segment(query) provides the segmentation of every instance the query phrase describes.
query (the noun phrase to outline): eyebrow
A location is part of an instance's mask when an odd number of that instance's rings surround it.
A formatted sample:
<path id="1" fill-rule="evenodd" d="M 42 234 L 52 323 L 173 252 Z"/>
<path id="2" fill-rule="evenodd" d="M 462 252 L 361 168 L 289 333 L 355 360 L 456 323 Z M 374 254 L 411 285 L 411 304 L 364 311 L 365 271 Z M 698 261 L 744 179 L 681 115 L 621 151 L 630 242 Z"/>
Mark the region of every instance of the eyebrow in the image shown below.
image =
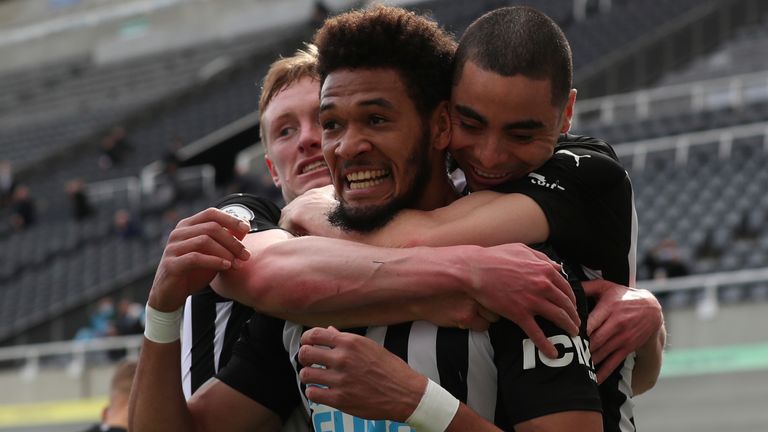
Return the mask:
<path id="1" fill-rule="evenodd" d="M 455 105 L 455 109 L 463 116 L 468 117 L 484 125 L 489 124 L 486 118 L 471 108 L 463 105 Z"/>
<path id="2" fill-rule="evenodd" d="M 533 130 L 545 128 L 544 123 L 538 120 L 532 119 L 527 119 L 504 124 L 503 129 L 506 130 Z M 489 124 L 486 118 L 471 108 L 463 105 L 456 105 L 455 108 L 462 116 L 468 117 L 484 125 Z"/>
<path id="3" fill-rule="evenodd" d="M 377 106 L 391 110 L 394 109 L 394 105 L 391 102 L 384 98 L 374 98 L 361 101 L 356 104 L 359 106 Z M 332 102 L 326 103 L 321 103 L 320 107 L 319 112 L 323 112 L 331 109 L 336 107 L 336 104 Z"/>

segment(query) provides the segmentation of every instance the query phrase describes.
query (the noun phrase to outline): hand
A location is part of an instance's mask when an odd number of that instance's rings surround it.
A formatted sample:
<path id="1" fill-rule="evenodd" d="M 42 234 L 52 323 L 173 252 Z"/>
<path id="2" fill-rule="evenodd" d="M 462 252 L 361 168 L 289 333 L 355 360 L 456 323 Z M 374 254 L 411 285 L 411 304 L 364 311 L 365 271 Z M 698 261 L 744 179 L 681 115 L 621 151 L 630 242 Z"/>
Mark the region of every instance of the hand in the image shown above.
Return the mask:
<path id="1" fill-rule="evenodd" d="M 448 327 L 481 331 L 487 330 L 491 323 L 498 321 L 499 317 L 496 313 L 490 311 L 473 299 L 463 294 L 446 295 L 410 302 L 409 306 L 414 312 L 414 316 L 418 319 L 429 321 L 439 327 Z"/>
<path id="2" fill-rule="evenodd" d="M 279 224 L 282 228 L 296 235 L 313 235 L 338 238 L 342 234 L 341 230 L 330 225 L 327 218 L 328 214 L 339 203 L 336 199 L 333 185 L 309 190 L 293 200 L 282 209 Z"/>
<path id="3" fill-rule="evenodd" d="M 590 349 L 593 361 L 598 367 L 598 383 L 602 383 L 629 354 L 635 351 L 659 331 L 663 323 L 663 316 L 661 306 L 657 299 L 647 290 L 626 287 L 606 280 L 591 280 L 583 283 L 586 295 L 597 297 L 597 304 L 588 317 L 587 332 L 590 338 Z"/>
<path id="4" fill-rule="evenodd" d="M 209 208 L 179 222 L 176 227 L 170 234 L 156 273 L 150 293 L 148 302 L 153 308 L 167 312 L 176 310 L 182 307 L 187 297 L 208 285 L 219 271 L 242 267 L 244 261 L 248 260 L 250 253 L 241 242 L 250 229 L 249 224 L 218 209 Z"/>
<path id="5" fill-rule="evenodd" d="M 552 322 L 571 335 L 578 335 L 580 320 L 576 308 L 576 300 L 570 285 L 561 273 L 561 266 L 549 259 L 546 255 L 521 244 L 508 244 L 482 249 L 483 253 L 477 255 L 471 265 L 474 270 L 472 275 L 473 285 L 472 296 L 484 307 L 514 322 L 528 335 L 541 352 L 551 358 L 558 358 L 557 349 L 547 338 L 534 319 L 537 315 Z"/>
<path id="6" fill-rule="evenodd" d="M 417 407 L 426 388 L 427 379 L 415 371 L 399 358 L 372 340 L 355 334 L 340 332 L 333 327 L 310 329 L 302 335 L 298 359 L 305 367 L 300 370 L 300 378 L 304 384 L 316 384 L 328 387 L 307 386 L 306 395 L 310 401 L 330 406 L 360 418 L 375 419 L 386 419 L 404 422 Z M 310 367 L 315 364 L 325 368 Z"/>

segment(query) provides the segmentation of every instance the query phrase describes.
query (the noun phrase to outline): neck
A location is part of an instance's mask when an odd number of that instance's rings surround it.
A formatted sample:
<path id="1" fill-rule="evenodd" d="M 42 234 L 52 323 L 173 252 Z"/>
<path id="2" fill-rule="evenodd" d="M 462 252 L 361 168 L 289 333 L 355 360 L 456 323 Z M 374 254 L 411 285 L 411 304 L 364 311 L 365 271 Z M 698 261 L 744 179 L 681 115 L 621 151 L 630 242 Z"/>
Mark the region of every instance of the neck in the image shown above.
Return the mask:
<path id="1" fill-rule="evenodd" d="M 446 167 L 443 156 L 436 158 L 432 158 L 432 175 L 418 204 L 418 209 L 428 211 L 448 205 L 460 197 L 459 193 L 455 189 L 449 177 L 446 172 Z"/>

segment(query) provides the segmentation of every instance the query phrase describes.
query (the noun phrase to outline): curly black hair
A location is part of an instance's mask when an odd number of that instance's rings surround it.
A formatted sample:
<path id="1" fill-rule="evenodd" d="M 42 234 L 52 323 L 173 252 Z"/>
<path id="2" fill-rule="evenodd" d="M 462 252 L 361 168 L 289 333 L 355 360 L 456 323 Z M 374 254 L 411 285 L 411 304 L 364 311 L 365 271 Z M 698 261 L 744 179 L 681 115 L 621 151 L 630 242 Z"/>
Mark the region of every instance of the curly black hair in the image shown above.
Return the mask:
<path id="1" fill-rule="evenodd" d="M 419 113 L 425 117 L 432 113 L 439 103 L 450 98 L 452 62 L 456 47 L 455 38 L 434 22 L 421 15 L 396 7 L 377 6 L 367 10 L 356 10 L 328 19 L 315 35 L 314 43 L 318 48 L 318 72 L 322 83 L 331 72 L 342 69 L 357 69 L 390 68 L 398 71 Z"/>

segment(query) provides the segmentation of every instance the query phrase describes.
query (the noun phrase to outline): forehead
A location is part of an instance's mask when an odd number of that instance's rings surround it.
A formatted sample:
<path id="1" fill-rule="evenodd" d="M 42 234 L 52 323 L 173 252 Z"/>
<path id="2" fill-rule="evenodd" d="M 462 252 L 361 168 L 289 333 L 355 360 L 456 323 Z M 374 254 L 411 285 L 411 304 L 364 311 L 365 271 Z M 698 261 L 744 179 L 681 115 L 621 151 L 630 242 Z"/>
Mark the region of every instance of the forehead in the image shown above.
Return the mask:
<path id="1" fill-rule="evenodd" d="M 272 120 L 286 114 L 297 113 L 304 111 L 312 111 L 316 110 L 319 104 L 319 81 L 309 77 L 304 77 L 286 87 L 274 96 L 267 106 L 264 113 L 262 113 L 262 121 L 268 123 Z"/>
<path id="2" fill-rule="evenodd" d="M 547 79 L 532 79 L 522 75 L 504 76 L 481 68 L 471 61 L 467 61 L 462 69 L 461 74 L 452 92 L 452 101 L 456 104 L 471 104 L 474 109 L 482 110 L 496 108 L 518 111 L 527 111 L 531 114 L 539 110 L 550 110 L 555 108 L 551 103 L 551 81 Z"/>
<path id="3" fill-rule="evenodd" d="M 342 104 L 364 104 L 368 101 L 378 100 L 382 99 L 398 105 L 408 102 L 412 106 L 406 87 L 399 73 L 391 69 L 345 69 L 331 72 L 326 78 L 323 84 L 320 95 L 321 103 L 321 111 L 334 108 Z"/>

